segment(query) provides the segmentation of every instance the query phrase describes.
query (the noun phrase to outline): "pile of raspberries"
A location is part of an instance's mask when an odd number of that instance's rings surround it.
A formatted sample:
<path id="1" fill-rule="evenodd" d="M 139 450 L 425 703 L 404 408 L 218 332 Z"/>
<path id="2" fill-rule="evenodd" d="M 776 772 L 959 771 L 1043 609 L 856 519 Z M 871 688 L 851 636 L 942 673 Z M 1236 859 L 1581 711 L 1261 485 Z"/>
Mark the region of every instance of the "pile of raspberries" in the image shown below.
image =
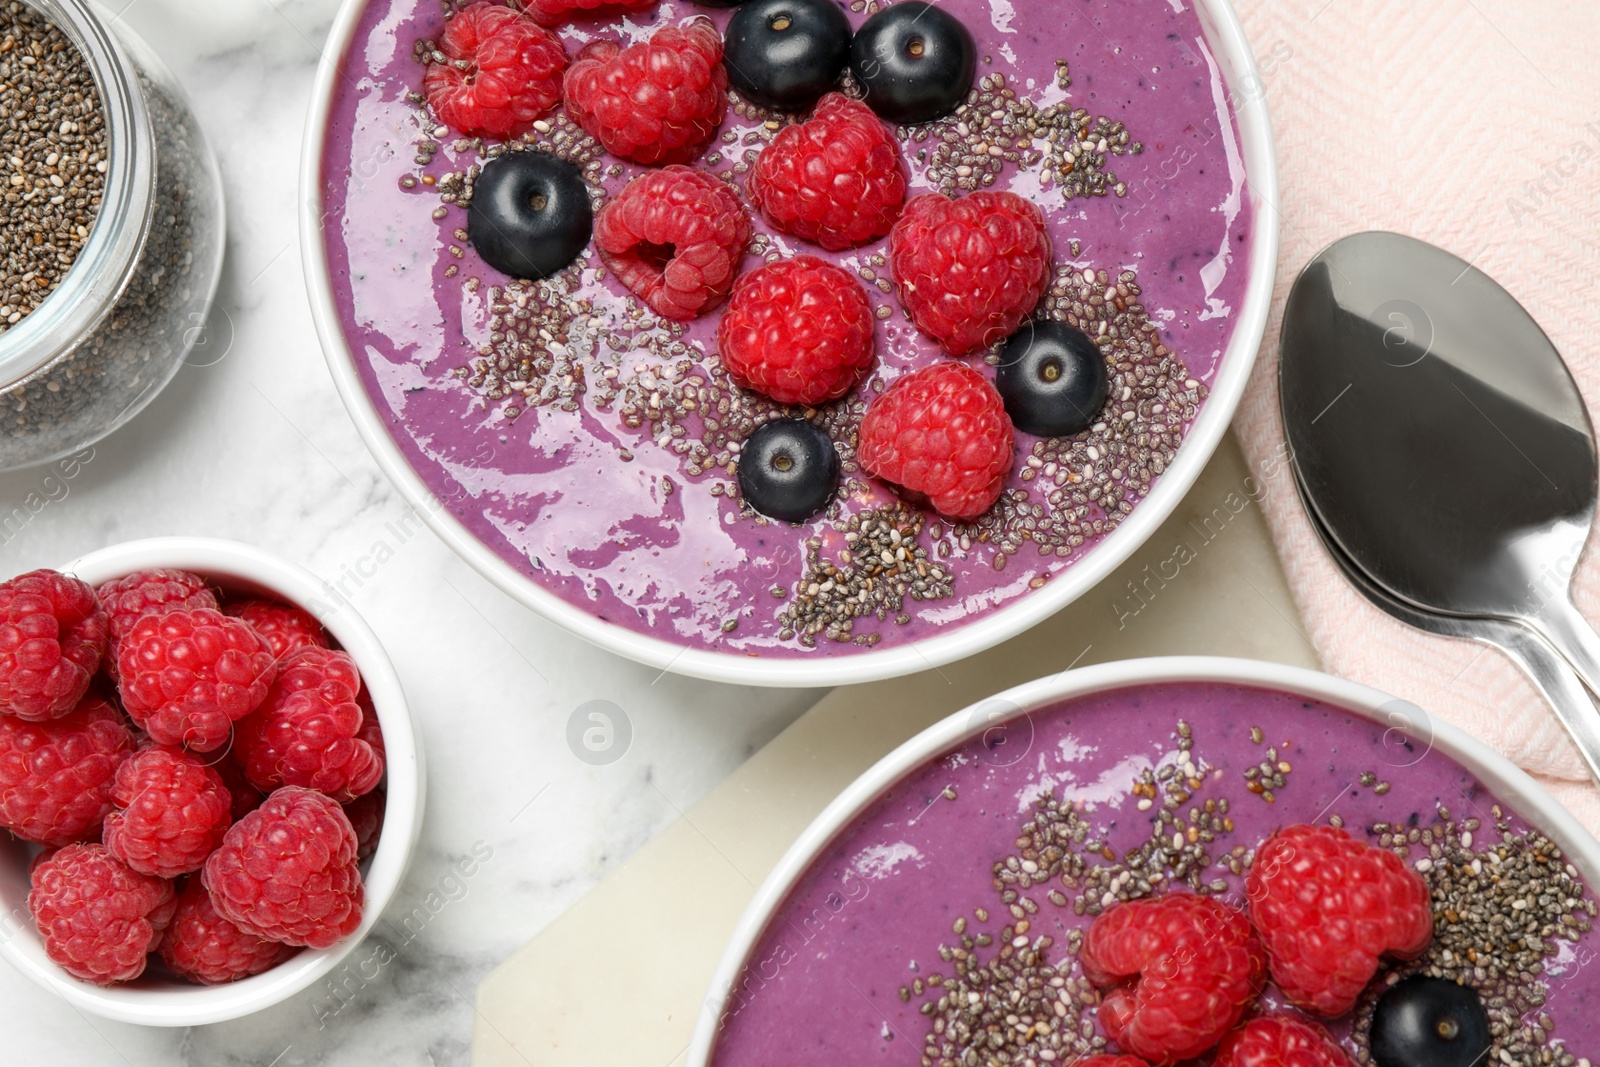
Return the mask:
<path id="1" fill-rule="evenodd" d="M 375 848 L 383 814 L 384 745 L 375 712 L 352 657 L 336 648 L 315 617 L 295 606 L 258 599 L 228 598 L 194 573 L 164 569 L 138 572 L 94 588 L 69 575 L 40 569 L 0 583 L 0 827 L 43 848 L 31 862 L 28 907 L 50 959 L 79 979 L 105 986 L 138 978 L 153 952 L 174 975 L 206 985 L 231 982 L 276 966 L 304 947 L 326 948 L 355 932 L 361 922 L 365 892 L 357 864 Z"/>

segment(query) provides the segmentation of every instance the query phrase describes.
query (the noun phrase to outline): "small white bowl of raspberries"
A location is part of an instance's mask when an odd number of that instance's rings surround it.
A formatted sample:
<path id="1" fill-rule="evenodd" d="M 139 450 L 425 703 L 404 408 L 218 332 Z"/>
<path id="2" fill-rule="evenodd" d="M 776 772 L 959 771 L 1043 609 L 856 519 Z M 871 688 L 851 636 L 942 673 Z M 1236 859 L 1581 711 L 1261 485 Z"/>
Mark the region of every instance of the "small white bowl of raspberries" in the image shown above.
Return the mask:
<path id="1" fill-rule="evenodd" d="M 362 940 L 397 890 L 420 830 L 424 778 L 417 734 L 392 664 L 370 628 L 337 593 L 309 573 L 249 545 L 177 536 L 127 543 L 91 553 L 57 570 L 38 570 L 0 582 L 0 830 L 0 951 L 19 969 L 81 1009 L 122 1022 L 185 1027 L 236 1018 L 284 1000 L 333 970 Z"/>

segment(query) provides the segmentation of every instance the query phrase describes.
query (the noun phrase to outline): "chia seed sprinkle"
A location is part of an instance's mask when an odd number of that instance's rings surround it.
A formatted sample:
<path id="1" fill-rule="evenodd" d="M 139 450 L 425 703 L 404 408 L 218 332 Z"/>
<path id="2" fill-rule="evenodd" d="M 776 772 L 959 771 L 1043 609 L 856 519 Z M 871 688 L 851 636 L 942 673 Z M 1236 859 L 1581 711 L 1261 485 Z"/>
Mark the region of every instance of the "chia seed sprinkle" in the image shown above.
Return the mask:
<path id="1" fill-rule="evenodd" d="M 924 516 L 914 510 L 899 505 L 860 512 L 834 526 L 843 536 L 836 563 L 823 557 L 821 540 L 808 539 L 805 569 L 792 598 L 778 614 L 784 633 L 796 637 L 805 647 L 814 647 L 818 633 L 840 643 L 853 640 L 869 645 L 880 639 L 877 633 L 854 635 L 855 620 L 870 616 L 882 621 L 899 612 L 906 598 L 917 601 L 941 599 L 951 595 L 952 575 L 946 567 L 929 557 L 926 547 L 919 542 Z"/>
<path id="2" fill-rule="evenodd" d="M 1008 164 L 1039 172 L 1044 183 L 1053 183 L 1065 199 L 1126 194 L 1128 185 L 1107 169 L 1110 157 L 1142 152 L 1143 143 L 1131 140 L 1125 125 L 1063 102 L 1040 106 L 1012 89 L 1005 74 L 997 72 L 981 76 L 965 102 L 949 115 L 929 124 L 898 130 L 909 156 L 926 167 L 926 179 L 941 191 L 951 194 L 991 187 Z M 1057 60 L 1057 84 L 1064 88 L 1071 84 L 1066 61 Z"/>
<path id="3" fill-rule="evenodd" d="M 1293 768 L 1290 762 L 1279 758 L 1278 748 L 1274 746 L 1267 749 L 1267 758 L 1256 765 L 1244 768 L 1242 776 L 1245 781 L 1247 791 L 1259 796 L 1265 803 L 1272 803 L 1276 801 L 1275 790 L 1283 789 Z"/>
<path id="4" fill-rule="evenodd" d="M 87 239 L 99 210 L 108 160 L 100 101 L 87 61 L 58 28 L 36 11 L 14 0 L 0 11 L 0 165 L 4 170 L 4 215 L 0 217 L 0 333 L 19 322 L 51 294 L 68 272 Z"/>
<path id="5" fill-rule="evenodd" d="M 1410 862 L 1428 885 L 1434 908 L 1434 937 L 1422 958 L 1393 969 L 1358 1004 L 1352 1033 L 1358 1063 L 1372 1063 L 1367 1041 L 1373 1010 L 1383 988 L 1417 972 L 1448 979 L 1479 991 L 1488 1012 L 1493 1043 L 1487 1062 L 1575 1067 L 1581 1060 L 1552 1037 L 1553 1021 L 1541 1013 L 1548 993 L 1547 962 L 1561 955 L 1560 943 L 1572 943 L 1591 929 L 1598 905 L 1558 846 L 1538 830 L 1515 831 L 1497 805 L 1490 812 L 1499 843 L 1474 852 L 1473 835 L 1480 830 L 1480 819 L 1454 820 L 1447 808 L 1440 807 L 1430 827 L 1377 822 L 1368 835 Z"/>
<path id="6" fill-rule="evenodd" d="M 510 400 L 503 411 L 509 419 L 527 408 L 551 405 L 574 411 L 588 383 L 588 375 L 603 332 L 604 320 L 595 314 L 590 302 L 572 295 L 579 271 L 573 268 L 543 282 L 513 281 L 488 289 L 490 340 L 478 349 L 479 357 L 455 372 L 489 401 Z M 635 336 L 646 332 L 640 324 Z"/>

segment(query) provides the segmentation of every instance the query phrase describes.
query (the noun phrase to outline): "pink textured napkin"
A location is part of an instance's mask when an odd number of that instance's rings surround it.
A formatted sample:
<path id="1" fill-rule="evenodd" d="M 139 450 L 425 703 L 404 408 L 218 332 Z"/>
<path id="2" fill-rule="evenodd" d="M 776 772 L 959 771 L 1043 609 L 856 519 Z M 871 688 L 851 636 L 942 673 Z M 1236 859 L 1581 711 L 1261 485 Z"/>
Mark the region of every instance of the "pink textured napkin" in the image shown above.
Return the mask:
<path id="1" fill-rule="evenodd" d="M 1472 262 L 1516 296 L 1548 333 L 1571 367 L 1592 414 L 1600 411 L 1600 4 L 1586 0 L 1423 0 L 1401 5 L 1381 0 L 1235 0 L 1257 56 L 1275 131 L 1281 182 L 1281 248 L 1274 305 L 1254 377 L 1234 423 L 1252 467 L 1266 469 L 1285 440 L 1277 405 L 1278 340 L 1284 299 L 1298 270 L 1329 242 L 1352 232 L 1384 228 L 1430 241 Z M 1547 706 L 1510 660 L 1483 645 L 1421 634 L 1374 609 L 1344 581 L 1318 543 L 1286 473 L 1267 479 L 1263 507 L 1309 634 L 1329 670 L 1406 698 L 1490 744 L 1535 775 L 1592 830 L 1600 834 L 1600 795 Z M 1600 560 L 1592 537 L 1577 575 L 1576 602 L 1590 621 L 1600 621 Z"/>

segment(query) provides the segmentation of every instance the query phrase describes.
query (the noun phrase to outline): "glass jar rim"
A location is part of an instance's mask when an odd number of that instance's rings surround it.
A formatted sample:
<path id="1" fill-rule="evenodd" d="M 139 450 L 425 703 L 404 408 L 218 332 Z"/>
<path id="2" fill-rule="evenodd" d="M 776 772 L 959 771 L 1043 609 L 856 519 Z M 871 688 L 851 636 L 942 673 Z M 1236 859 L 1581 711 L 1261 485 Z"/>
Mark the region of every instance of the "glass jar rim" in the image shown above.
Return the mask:
<path id="1" fill-rule="evenodd" d="M 64 278 L 36 309 L 0 334 L 0 389 L 17 384 L 77 345 L 107 316 L 131 279 L 146 239 L 154 206 L 154 142 L 143 91 L 137 85 L 133 65 L 109 26 L 92 8 L 88 0 L 20 0 L 58 28 L 83 56 L 95 81 L 105 133 L 107 164 L 99 209 L 84 245 Z"/>

